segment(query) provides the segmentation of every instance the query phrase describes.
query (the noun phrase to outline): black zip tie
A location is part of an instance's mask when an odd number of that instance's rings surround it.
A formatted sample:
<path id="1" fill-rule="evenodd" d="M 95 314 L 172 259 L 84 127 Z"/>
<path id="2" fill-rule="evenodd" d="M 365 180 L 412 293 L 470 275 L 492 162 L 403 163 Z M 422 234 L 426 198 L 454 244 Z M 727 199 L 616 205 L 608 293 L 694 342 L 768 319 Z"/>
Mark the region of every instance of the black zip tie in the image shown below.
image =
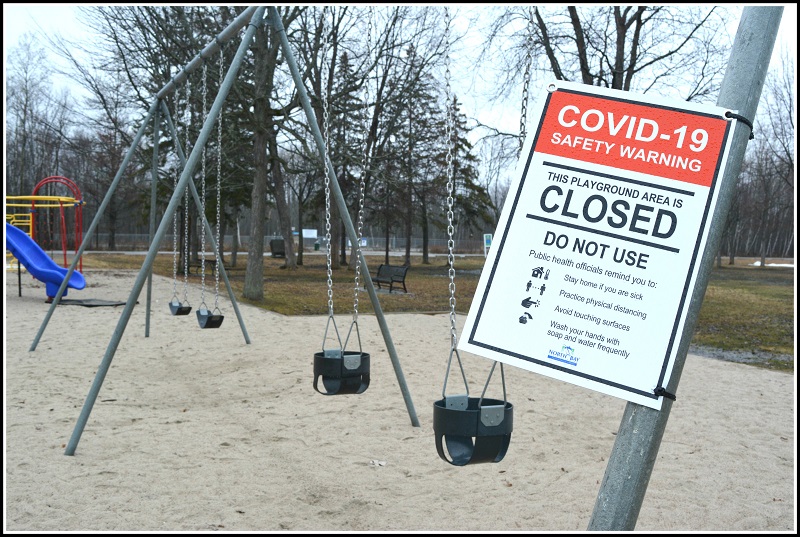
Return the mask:
<path id="1" fill-rule="evenodd" d="M 657 396 L 662 396 L 670 399 L 674 401 L 676 400 L 676 396 L 674 394 L 667 392 L 665 388 L 663 386 L 659 386 L 654 390 L 654 394 Z"/>
<path id="2" fill-rule="evenodd" d="M 742 115 L 737 114 L 730 111 L 726 111 L 725 117 L 730 118 L 734 118 L 742 122 L 748 126 L 751 131 L 749 136 L 749 140 L 754 139 L 754 135 L 753 130 L 754 130 L 753 123 Z"/>

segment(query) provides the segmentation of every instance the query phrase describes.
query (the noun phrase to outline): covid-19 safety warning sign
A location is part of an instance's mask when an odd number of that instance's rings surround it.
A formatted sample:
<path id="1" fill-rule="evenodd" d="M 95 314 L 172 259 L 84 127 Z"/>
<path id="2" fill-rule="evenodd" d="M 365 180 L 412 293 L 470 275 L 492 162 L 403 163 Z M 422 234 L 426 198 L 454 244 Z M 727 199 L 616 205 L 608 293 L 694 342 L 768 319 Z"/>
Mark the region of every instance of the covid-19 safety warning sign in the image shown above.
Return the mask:
<path id="1" fill-rule="evenodd" d="M 725 119 L 726 110 L 713 106 L 653 99 L 631 93 L 559 81 L 550 85 L 539 99 L 535 123 L 524 148 L 457 348 L 659 410 L 677 352 L 727 157 L 735 120 Z"/>

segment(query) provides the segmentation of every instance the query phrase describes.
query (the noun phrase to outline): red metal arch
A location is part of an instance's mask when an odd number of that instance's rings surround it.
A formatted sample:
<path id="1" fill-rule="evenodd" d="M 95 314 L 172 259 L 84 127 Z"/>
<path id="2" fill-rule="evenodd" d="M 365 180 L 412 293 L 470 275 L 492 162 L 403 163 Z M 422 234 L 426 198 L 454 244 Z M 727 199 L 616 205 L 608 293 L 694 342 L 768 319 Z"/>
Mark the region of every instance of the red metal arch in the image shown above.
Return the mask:
<path id="1" fill-rule="evenodd" d="M 40 189 L 49 184 L 59 184 L 68 188 L 75 200 L 74 206 L 75 210 L 75 253 L 77 254 L 79 248 L 83 241 L 83 207 L 84 203 L 81 192 L 76 183 L 72 180 L 63 176 L 49 176 L 38 182 L 34 188 L 32 195 L 37 196 Z M 66 257 L 67 243 L 66 222 L 64 212 L 64 207 L 63 202 L 59 202 L 60 209 L 61 232 L 64 255 L 64 267 L 68 266 Z M 31 238 L 35 240 L 35 224 L 36 218 L 31 218 Z M 32 200 L 31 211 L 35 213 L 35 206 L 36 202 Z M 82 259 L 79 260 L 80 265 L 78 270 L 82 272 Z"/>

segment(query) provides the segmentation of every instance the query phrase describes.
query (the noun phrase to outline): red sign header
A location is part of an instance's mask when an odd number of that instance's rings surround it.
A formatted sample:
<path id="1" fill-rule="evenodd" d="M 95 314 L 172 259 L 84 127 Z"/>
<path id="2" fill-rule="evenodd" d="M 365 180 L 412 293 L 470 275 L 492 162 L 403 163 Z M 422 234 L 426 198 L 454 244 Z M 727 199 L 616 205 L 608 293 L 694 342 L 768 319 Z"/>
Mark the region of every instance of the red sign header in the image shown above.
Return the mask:
<path id="1" fill-rule="evenodd" d="M 728 121 L 721 117 L 647 105 L 561 90 L 551 93 L 535 148 L 539 152 L 611 167 L 658 176 L 708 187 L 712 182 L 721 153 Z"/>

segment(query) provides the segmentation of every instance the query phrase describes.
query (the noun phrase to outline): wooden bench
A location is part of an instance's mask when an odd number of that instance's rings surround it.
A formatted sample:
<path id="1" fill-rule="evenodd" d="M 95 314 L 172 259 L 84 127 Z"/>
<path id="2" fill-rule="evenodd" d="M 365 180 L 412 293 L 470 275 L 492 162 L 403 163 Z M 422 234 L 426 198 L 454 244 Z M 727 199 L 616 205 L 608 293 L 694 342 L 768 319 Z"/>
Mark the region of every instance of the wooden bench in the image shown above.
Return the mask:
<path id="1" fill-rule="evenodd" d="M 188 273 L 192 275 L 192 269 L 195 269 L 195 274 L 200 274 L 202 269 L 203 264 L 203 260 L 197 260 L 189 263 L 188 269 Z M 212 273 L 216 270 L 216 257 L 213 257 L 205 259 L 205 263 L 206 271 Z"/>
<path id="2" fill-rule="evenodd" d="M 405 283 L 407 273 L 409 266 L 397 266 L 382 264 L 378 267 L 377 275 L 371 279 L 377 285 L 379 289 L 382 289 L 382 285 L 388 285 L 390 294 L 392 292 L 395 285 L 402 285 L 403 291 L 407 293 L 407 289 Z"/>

